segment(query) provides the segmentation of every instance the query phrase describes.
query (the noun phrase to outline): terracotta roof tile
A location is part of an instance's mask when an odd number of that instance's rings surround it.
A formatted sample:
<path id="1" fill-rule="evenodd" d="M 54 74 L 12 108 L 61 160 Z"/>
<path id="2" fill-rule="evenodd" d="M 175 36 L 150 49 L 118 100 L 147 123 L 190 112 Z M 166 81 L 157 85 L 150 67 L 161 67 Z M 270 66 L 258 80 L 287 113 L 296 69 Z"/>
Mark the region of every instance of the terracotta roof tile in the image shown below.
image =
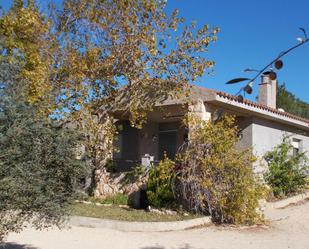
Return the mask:
<path id="1" fill-rule="evenodd" d="M 260 104 L 249 100 L 245 99 L 242 101 L 240 101 L 237 97 L 237 96 L 229 94 L 224 92 L 218 91 L 216 91 L 216 94 L 221 97 L 241 103 L 257 108 L 271 112 L 279 115 L 282 116 L 290 118 L 307 123 L 309 124 L 309 120 L 305 118 L 286 112 L 280 111 L 274 108 L 269 107 L 265 105 Z"/>

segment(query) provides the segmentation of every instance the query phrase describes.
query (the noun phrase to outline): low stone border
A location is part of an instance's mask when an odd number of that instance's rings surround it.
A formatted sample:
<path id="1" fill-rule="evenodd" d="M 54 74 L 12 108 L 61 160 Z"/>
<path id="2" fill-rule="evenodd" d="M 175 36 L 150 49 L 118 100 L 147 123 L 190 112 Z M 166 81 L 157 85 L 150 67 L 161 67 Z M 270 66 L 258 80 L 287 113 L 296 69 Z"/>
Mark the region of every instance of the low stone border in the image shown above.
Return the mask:
<path id="1" fill-rule="evenodd" d="M 294 196 L 281 200 L 273 202 L 267 202 L 267 204 L 266 204 L 268 208 L 273 208 L 278 209 L 283 208 L 289 205 L 299 203 L 297 202 L 303 201 L 307 199 L 309 199 L 309 191 L 307 191 L 303 193 L 298 195 Z"/>
<path id="2" fill-rule="evenodd" d="M 68 224 L 73 226 L 77 226 L 97 228 L 106 228 L 118 230 L 128 232 L 155 232 L 172 231 L 183 230 L 205 225 L 211 224 L 211 217 L 204 217 L 187 220 L 180 221 L 164 222 L 137 222 L 121 221 L 104 219 L 87 217 L 76 216 L 72 216 L 69 220 Z"/>
<path id="3" fill-rule="evenodd" d="M 130 232 L 157 232 L 172 231 L 183 230 L 206 225 L 212 224 L 211 218 L 208 216 L 187 220 L 178 221 L 160 222 L 137 222 L 123 221 L 104 219 L 88 217 L 76 216 L 71 216 L 68 222 L 68 225 L 75 226 L 87 227 L 96 228 L 106 228 L 113 229 L 121 231 Z M 309 199 L 309 191 L 304 192 L 304 193 L 278 201 L 265 203 L 266 209 L 278 209 L 283 208 L 296 203 Z"/>

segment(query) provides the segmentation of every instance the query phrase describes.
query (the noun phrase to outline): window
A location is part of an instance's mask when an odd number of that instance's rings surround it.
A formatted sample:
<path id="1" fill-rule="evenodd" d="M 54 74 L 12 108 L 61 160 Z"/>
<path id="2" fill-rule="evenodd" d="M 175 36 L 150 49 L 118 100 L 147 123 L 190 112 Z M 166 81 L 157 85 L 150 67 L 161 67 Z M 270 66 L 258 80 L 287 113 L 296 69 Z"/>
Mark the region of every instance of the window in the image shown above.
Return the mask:
<path id="1" fill-rule="evenodd" d="M 168 158 L 174 160 L 177 149 L 177 134 L 180 124 L 179 122 L 170 122 L 168 123 L 160 123 L 159 126 L 159 143 L 158 141 L 159 149 L 159 160 L 165 159 L 163 158 L 165 154 Z"/>
<path id="2" fill-rule="evenodd" d="M 293 151 L 293 156 L 297 156 L 300 152 L 300 148 L 301 140 L 295 138 L 294 137 L 292 141 Z"/>
<path id="3" fill-rule="evenodd" d="M 114 145 L 113 158 L 114 160 L 118 160 L 122 159 L 122 146 L 123 134 L 119 132 L 118 131 L 118 135 L 117 133 L 114 140 Z"/>
<path id="4" fill-rule="evenodd" d="M 136 161 L 139 160 L 138 149 L 139 142 L 138 129 L 131 127 L 129 121 L 120 121 L 116 124 L 118 133 L 115 137 L 114 142 L 114 146 L 115 150 L 113 154 L 113 159 L 116 160 L 132 160 Z"/>
<path id="5" fill-rule="evenodd" d="M 159 134 L 159 158 L 160 160 L 164 159 L 165 154 L 168 158 L 173 160 L 175 158 L 176 150 L 176 146 L 177 132 L 175 131 L 160 131 Z"/>

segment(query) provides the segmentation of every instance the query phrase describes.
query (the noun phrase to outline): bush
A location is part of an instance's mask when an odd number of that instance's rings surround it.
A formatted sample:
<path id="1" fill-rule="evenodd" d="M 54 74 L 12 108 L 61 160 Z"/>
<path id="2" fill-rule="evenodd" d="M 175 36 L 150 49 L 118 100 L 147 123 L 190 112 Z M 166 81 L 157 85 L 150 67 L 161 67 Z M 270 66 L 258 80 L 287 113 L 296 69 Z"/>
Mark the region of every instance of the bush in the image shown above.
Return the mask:
<path id="1" fill-rule="evenodd" d="M 135 182 L 140 178 L 146 175 L 147 174 L 147 170 L 145 166 L 141 165 L 136 165 L 132 170 L 125 173 L 125 176 L 123 180 L 123 184 L 130 184 Z"/>
<path id="2" fill-rule="evenodd" d="M 154 166 L 150 169 L 149 173 L 149 177 L 147 185 L 147 195 L 149 203 L 152 206 L 160 208 L 161 207 L 168 207 L 173 204 L 175 200 L 172 189 L 171 184 L 172 179 L 175 175 L 175 162 L 167 158 L 166 158 L 160 162 L 158 166 Z"/>
<path id="3" fill-rule="evenodd" d="M 271 186 L 273 193 L 275 197 L 280 198 L 293 194 L 305 189 L 308 185 L 308 159 L 304 153 L 300 153 L 296 155 L 293 155 L 293 147 L 290 140 L 289 136 L 284 136 L 281 144 L 277 146 L 271 151 L 265 154 L 264 158 L 268 165 L 268 170 L 265 175 L 265 179 L 267 183 Z"/>
<path id="4" fill-rule="evenodd" d="M 180 157 L 181 168 L 178 177 L 179 184 L 176 189 L 179 197 L 186 201 L 190 209 L 198 212 L 209 213 L 212 217 L 213 221 L 221 223 L 225 222 L 239 224 L 252 224 L 262 221 L 262 217 L 258 210 L 259 205 L 258 201 L 265 196 L 265 189 L 253 172 L 252 163 L 255 159 L 250 149 L 241 151 L 237 150 L 235 146 L 238 140 L 238 130 L 235 124 L 235 119 L 230 116 L 224 116 L 221 120 L 216 123 L 204 121 L 194 116 L 188 116 L 188 124 L 190 128 L 190 139 L 187 145 L 187 149 Z"/>
<path id="5" fill-rule="evenodd" d="M 110 173 L 115 173 L 116 171 L 116 166 L 113 160 L 109 159 L 108 159 L 105 165 L 106 171 Z"/>
<path id="6" fill-rule="evenodd" d="M 79 179 L 84 176 L 86 165 L 83 161 L 77 159 L 76 148 L 83 142 L 82 137 L 72 130 L 56 125 L 48 120 L 36 116 L 32 109 L 23 105 L 18 106 L 3 106 L 2 112 L 0 112 L 0 149 L 1 153 L 0 166 L 0 242 L 8 232 L 21 230 L 26 222 L 32 221 L 32 224 L 39 228 L 55 224 L 60 224 L 62 216 L 67 214 L 68 209 L 76 197 L 80 186 Z"/>

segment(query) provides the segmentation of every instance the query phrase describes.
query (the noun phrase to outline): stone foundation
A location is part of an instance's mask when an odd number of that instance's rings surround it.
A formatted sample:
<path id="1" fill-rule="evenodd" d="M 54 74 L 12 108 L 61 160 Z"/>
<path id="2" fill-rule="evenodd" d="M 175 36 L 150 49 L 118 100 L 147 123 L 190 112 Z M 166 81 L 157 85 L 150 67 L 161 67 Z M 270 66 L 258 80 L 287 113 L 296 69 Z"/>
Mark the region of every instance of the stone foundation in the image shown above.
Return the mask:
<path id="1" fill-rule="evenodd" d="M 133 182 L 128 183 L 125 181 L 126 173 L 109 173 L 104 169 L 95 171 L 96 177 L 96 189 L 94 193 L 95 197 L 104 199 L 108 197 L 116 194 L 121 193 L 129 197 L 129 205 L 135 208 L 140 208 L 141 201 L 141 191 L 146 190 L 147 186 L 148 174 L 140 176 Z"/>

